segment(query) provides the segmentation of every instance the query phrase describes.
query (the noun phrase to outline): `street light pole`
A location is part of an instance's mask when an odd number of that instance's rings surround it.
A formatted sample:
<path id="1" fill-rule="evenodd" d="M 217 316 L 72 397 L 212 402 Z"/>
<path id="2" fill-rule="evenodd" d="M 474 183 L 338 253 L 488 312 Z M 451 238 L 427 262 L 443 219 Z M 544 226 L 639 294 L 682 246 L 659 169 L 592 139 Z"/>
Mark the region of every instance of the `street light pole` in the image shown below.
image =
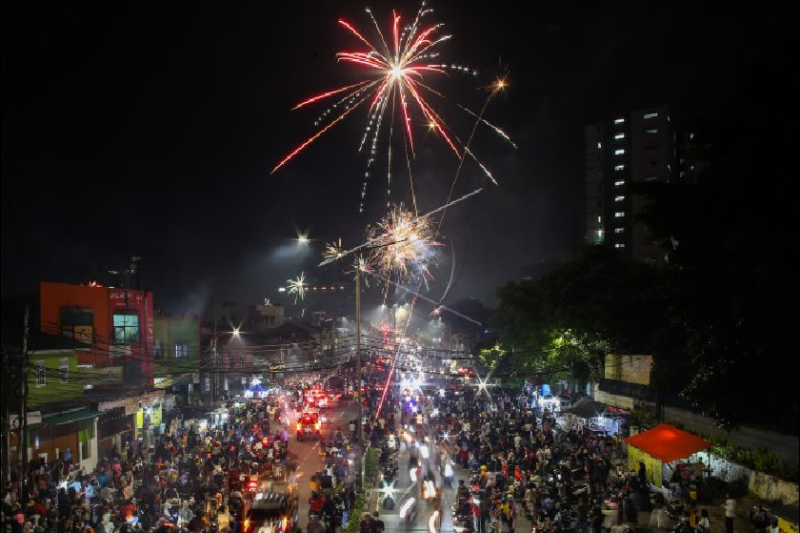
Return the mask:
<path id="1" fill-rule="evenodd" d="M 361 337 L 360 333 L 361 319 L 360 273 L 361 269 L 357 267 L 355 280 L 356 284 L 356 380 L 358 407 L 358 417 L 356 427 L 358 442 L 358 448 L 361 454 L 362 466 L 357 469 L 356 486 L 359 491 L 363 486 L 362 472 L 363 474 L 363 463 L 364 459 L 363 454 L 363 399 L 361 396 L 362 386 L 361 381 Z"/>

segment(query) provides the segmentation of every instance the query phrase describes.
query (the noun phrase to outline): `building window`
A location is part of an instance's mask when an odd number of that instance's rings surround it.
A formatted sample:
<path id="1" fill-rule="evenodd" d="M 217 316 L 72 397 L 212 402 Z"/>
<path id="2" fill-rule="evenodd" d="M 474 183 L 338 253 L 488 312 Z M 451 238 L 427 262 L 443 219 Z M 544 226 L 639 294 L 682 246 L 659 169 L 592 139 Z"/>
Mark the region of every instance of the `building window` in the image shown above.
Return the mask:
<path id="1" fill-rule="evenodd" d="M 80 342 L 91 344 L 93 341 L 93 322 L 94 310 L 75 307 L 62 307 L 60 311 L 61 327 L 61 332 L 63 336 L 74 339 Z"/>
<path id="2" fill-rule="evenodd" d="M 621 124 L 625 122 L 625 119 L 623 118 L 618 118 L 614 120 L 614 124 Z"/>
<path id="3" fill-rule="evenodd" d="M 625 248 L 625 244 L 623 243 L 616 243 L 615 246 L 615 248 Z"/>
<path id="4" fill-rule="evenodd" d="M 602 223 L 602 218 L 603 217 L 599 216 L 597 218 L 597 223 L 600 224 Z"/>
<path id="5" fill-rule="evenodd" d="M 614 139 L 618 140 L 626 138 L 624 133 L 619 133 L 614 136 Z"/>
<path id="6" fill-rule="evenodd" d="M 614 170 L 617 171 L 622 171 L 625 169 L 625 165 L 623 164 L 619 165 L 615 165 Z"/>
<path id="7" fill-rule="evenodd" d="M 597 143 L 597 148 L 600 149 L 602 149 L 602 143 L 600 142 Z"/>
<path id="8" fill-rule="evenodd" d="M 615 187 L 616 186 L 621 186 L 625 184 L 625 180 L 618 180 L 614 182 Z"/>
<path id="9" fill-rule="evenodd" d="M 132 313 L 115 313 L 113 317 L 114 333 L 114 343 L 117 345 L 139 344 L 139 318 L 138 314 Z"/>
<path id="10" fill-rule="evenodd" d="M 625 229 L 623 228 L 615 228 L 615 233 L 620 234 L 624 233 Z"/>
<path id="11" fill-rule="evenodd" d="M 625 214 L 624 212 L 615 212 L 615 218 L 622 218 L 626 215 Z"/>
<path id="12" fill-rule="evenodd" d="M 651 112 L 653 113 L 648 113 L 644 114 L 644 119 L 651 119 L 659 117 L 657 112 Z"/>
<path id="13" fill-rule="evenodd" d="M 620 195 L 615 197 L 615 202 L 621 202 L 625 200 L 625 196 L 624 195 Z"/>
<path id="14" fill-rule="evenodd" d="M 36 388 L 46 387 L 46 368 L 45 361 L 41 360 L 33 363 L 33 365 L 36 369 Z"/>
<path id="15" fill-rule="evenodd" d="M 188 357 L 188 344 L 176 344 L 175 347 L 175 358 L 177 359 L 184 358 Z"/>
<path id="16" fill-rule="evenodd" d="M 651 134 L 656 134 L 658 133 L 658 129 L 648 129 L 647 128 L 646 133 Z"/>
<path id="17" fill-rule="evenodd" d="M 614 151 L 615 155 L 623 155 L 625 152 L 625 150 L 623 149 L 618 149 Z"/>
<path id="18" fill-rule="evenodd" d="M 59 375 L 60 383 L 65 384 L 69 382 L 69 358 L 61 358 L 59 366 Z"/>
<path id="19" fill-rule="evenodd" d="M 161 360 L 163 357 L 163 352 L 161 343 L 159 339 L 155 339 L 154 343 L 153 354 L 154 360 Z"/>

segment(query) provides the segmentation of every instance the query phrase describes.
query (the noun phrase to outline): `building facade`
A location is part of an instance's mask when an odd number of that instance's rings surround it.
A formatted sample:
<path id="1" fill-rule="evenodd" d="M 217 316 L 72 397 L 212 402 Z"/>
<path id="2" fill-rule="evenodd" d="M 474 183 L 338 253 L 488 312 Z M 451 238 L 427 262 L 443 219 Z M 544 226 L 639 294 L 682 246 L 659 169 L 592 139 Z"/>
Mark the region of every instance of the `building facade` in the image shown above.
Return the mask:
<path id="1" fill-rule="evenodd" d="M 634 220 L 644 205 L 645 199 L 630 192 L 630 184 L 644 182 L 668 182 L 672 177 L 674 164 L 674 133 L 667 106 L 662 106 L 633 111 L 627 114 L 620 114 L 604 122 L 587 125 L 585 129 L 586 244 L 611 246 L 624 256 L 639 261 L 660 262 L 664 261 L 664 250 L 653 241 L 646 226 Z"/>
<path id="2" fill-rule="evenodd" d="M 153 387 L 153 301 L 152 292 L 121 288 L 111 288 L 92 284 L 88 285 L 42 282 L 39 290 L 41 328 L 43 332 L 72 338 L 91 347 L 81 355 L 80 364 L 90 365 L 94 368 L 123 367 L 123 387 L 130 389 L 148 389 Z"/>
<path id="3" fill-rule="evenodd" d="M 154 371 L 154 387 L 158 389 L 171 389 L 184 405 L 191 403 L 195 395 L 195 385 L 199 383 L 199 371 L 201 346 L 200 321 L 199 317 L 177 317 L 157 316 L 154 320 L 154 344 L 153 349 Z"/>

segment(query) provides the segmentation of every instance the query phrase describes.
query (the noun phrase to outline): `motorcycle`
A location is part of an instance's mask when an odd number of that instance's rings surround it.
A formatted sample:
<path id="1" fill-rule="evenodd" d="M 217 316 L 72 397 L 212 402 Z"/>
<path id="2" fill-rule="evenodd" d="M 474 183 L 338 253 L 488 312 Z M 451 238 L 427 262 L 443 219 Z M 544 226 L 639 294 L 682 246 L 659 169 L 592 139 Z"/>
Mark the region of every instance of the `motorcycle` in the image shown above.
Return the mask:
<path id="1" fill-rule="evenodd" d="M 417 513 L 417 509 L 416 502 L 415 498 L 411 497 L 400 507 L 399 516 L 403 524 L 404 529 L 410 529 L 416 517 Z"/>

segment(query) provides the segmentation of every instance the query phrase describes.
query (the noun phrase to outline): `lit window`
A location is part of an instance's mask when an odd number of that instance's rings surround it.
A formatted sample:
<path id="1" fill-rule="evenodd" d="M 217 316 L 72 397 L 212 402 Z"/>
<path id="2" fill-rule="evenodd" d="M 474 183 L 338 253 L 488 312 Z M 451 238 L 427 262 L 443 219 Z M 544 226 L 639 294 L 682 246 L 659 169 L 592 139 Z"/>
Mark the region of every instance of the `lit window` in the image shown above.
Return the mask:
<path id="1" fill-rule="evenodd" d="M 623 171 L 625 169 L 625 165 L 616 165 L 614 168 L 615 171 Z"/>
<path id="2" fill-rule="evenodd" d="M 645 133 L 652 134 L 656 134 L 658 133 L 658 129 L 649 129 L 645 131 L 647 132 Z"/>
<path id="3" fill-rule="evenodd" d="M 597 217 L 597 222 L 598 224 L 602 223 L 602 217 L 600 216 Z"/>
<path id="4" fill-rule="evenodd" d="M 624 233 L 625 229 L 623 228 L 615 228 L 615 233 L 619 234 Z"/>
<path id="5" fill-rule="evenodd" d="M 614 138 L 618 140 L 620 139 L 624 139 L 625 138 L 625 134 L 623 133 L 619 133 L 615 135 Z"/>
<path id="6" fill-rule="evenodd" d="M 654 113 L 647 113 L 644 115 L 644 119 L 650 119 L 659 117 L 657 112 L 652 112 Z"/>
<path id="7" fill-rule="evenodd" d="M 188 344 L 176 344 L 175 349 L 175 358 L 177 359 L 184 358 L 188 356 Z"/>
<path id="8" fill-rule="evenodd" d="M 615 151 L 615 155 L 621 155 L 625 153 L 625 150 L 623 149 L 618 149 L 616 150 Z"/>
<path id="9" fill-rule="evenodd" d="M 623 218 L 625 215 L 625 213 L 623 212 L 615 212 L 615 217 L 618 218 Z"/>
<path id="10" fill-rule="evenodd" d="M 625 244 L 623 243 L 616 243 L 615 246 L 615 248 L 625 248 Z"/>
<path id="11" fill-rule="evenodd" d="M 602 149 L 602 143 L 600 142 L 597 143 L 597 148 L 600 149 Z"/>
<path id="12" fill-rule="evenodd" d="M 615 202 L 621 202 L 625 200 L 625 196 L 624 195 L 620 195 L 615 197 Z"/>
<path id="13" fill-rule="evenodd" d="M 69 382 L 69 358 L 61 358 L 59 366 L 59 373 L 60 383 L 65 384 Z"/>
<path id="14" fill-rule="evenodd" d="M 93 309 L 73 307 L 62 307 L 60 311 L 61 325 L 62 336 L 72 338 L 82 343 L 91 344 L 93 336 L 93 319 L 94 313 Z"/>
<path id="15" fill-rule="evenodd" d="M 603 230 L 601 229 L 600 229 L 596 231 L 597 236 L 601 238 L 603 234 Z"/>
<path id="16" fill-rule="evenodd" d="M 36 370 L 36 387 L 38 388 L 46 386 L 46 370 L 45 361 L 41 360 L 32 363 Z"/>
<path id="17" fill-rule="evenodd" d="M 614 182 L 615 187 L 616 186 L 621 186 L 625 184 L 625 180 L 618 180 Z"/>
<path id="18" fill-rule="evenodd" d="M 618 118 L 614 120 L 614 124 L 620 124 L 625 122 L 625 119 L 623 118 Z"/>
<path id="19" fill-rule="evenodd" d="M 689 139 L 692 140 L 694 139 L 694 133 L 690 133 L 689 135 Z"/>
<path id="20" fill-rule="evenodd" d="M 119 313 L 115 313 L 113 317 L 114 331 L 114 343 L 120 345 L 139 344 L 139 318 L 138 314 Z"/>

